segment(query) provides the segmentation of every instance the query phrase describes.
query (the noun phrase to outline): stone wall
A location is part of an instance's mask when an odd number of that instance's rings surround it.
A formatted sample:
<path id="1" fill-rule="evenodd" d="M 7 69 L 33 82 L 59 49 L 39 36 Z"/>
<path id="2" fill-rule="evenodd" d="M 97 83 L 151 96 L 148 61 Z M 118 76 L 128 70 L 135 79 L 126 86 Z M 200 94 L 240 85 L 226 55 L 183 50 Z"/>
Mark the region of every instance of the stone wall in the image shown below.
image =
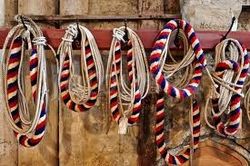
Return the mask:
<path id="1" fill-rule="evenodd" d="M 55 82 L 56 78 L 55 62 L 51 56 L 48 55 L 50 80 L 50 99 L 50 109 L 48 129 L 44 139 L 37 147 L 30 149 L 25 149 L 17 144 L 8 126 L 2 110 L 0 114 L 0 165 L 65 165 L 110 166 L 123 165 L 133 166 L 137 165 L 148 166 L 162 165 L 163 162 L 156 149 L 153 129 L 154 125 L 154 106 L 156 97 L 153 89 L 144 101 L 144 106 L 140 124 L 130 129 L 128 135 L 120 137 L 117 133 L 117 125 L 110 121 L 110 111 L 106 110 L 105 103 L 106 102 L 105 93 L 101 95 L 98 106 L 89 112 L 78 114 L 59 107 L 57 100 L 58 96 Z M 243 0 L 180 0 L 180 2 L 175 0 L 155 0 L 154 3 L 150 0 L 127 1 L 107 0 L 88 0 L 84 1 L 78 0 L 74 1 L 64 0 L 47 0 L 42 1 L 40 0 L 5 0 L 5 14 L 0 8 L 0 23 L 4 19 L 4 25 L 9 26 L 13 24 L 12 20 L 14 15 L 18 13 L 23 14 L 46 15 L 58 14 L 65 15 L 70 15 L 74 14 L 79 15 L 89 14 L 94 15 L 129 15 L 138 14 L 147 15 L 154 14 L 177 13 L 181 11 L 183 18 L 189 20 L 196 30 L 227 30 L 231 21 L 231 17 L 230 8 L 237 17 L 241 14 L 241 5 L 250 3 L 249 1 Z M 183 103 L 170 105 L 166 103 L 168 107 L 167 117 L 166 130 L 169 130 L 168 147 L 174 147 L 183 143 L 187 144 L 189 140 L 188 113 L 189 109 L 185 106 L 190 102 L 188 100 Z M 238 139 L 233 140 L 223 139 L 219 137 L 202 122 L 202 141 L 211 140 L 217 143 L 228 146 L 236 151 L 249 160 L 250 140 L 250 132 L 247 130 L 249 123 L 245 117 L 242 130 L 238 135 Z M 161 29 L 164 23 L 163 21 L 146 20 L 148 21 L 132 21 L 128 22 L 128 26 L 134 29 Z M 85 22 L 83 24 L 90 28 L 103 29 L 109 29 L 123 25 L 123 22 Z M 207 77 L 205 74 L 200 90 L 199 100 L 204 107 L 205 98 L 210 85 Z M 107 61 L 108 51 L 102 51 L 103 59 L 105 66 Z M 206 54 L 210 58 L 209 62 L 212 63 L 213 51 Z M 244 25 L 248 25 L 243 21 L 239 22 L 241 30 Z M 52 26 L 43 23 L 42 26 Z M 175 101 L 170 100 L 172 104 Z M 62 25 L 64 28 L 67 24 Z M 4 1 L 0 0 L 0 4 Z M 202 113 L 204 109 L 202 106 Z"/>

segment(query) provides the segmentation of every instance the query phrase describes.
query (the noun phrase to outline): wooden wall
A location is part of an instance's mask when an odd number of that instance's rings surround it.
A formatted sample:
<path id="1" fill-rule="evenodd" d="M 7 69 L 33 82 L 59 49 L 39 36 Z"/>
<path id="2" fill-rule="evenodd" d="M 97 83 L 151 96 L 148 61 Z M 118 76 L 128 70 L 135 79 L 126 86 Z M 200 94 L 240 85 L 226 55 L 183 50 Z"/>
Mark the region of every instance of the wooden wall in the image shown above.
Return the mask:
<path id="1" fill-rule="evenodd" d="M 51 56 L 48 56 L 48 67 L 50 95 L 50 102 L 49 121 L 44 139 L 36 148 L 26 149 L 18 145 L 8 124 L 4 112 L 4 104 L 0 104 L 0 165 L 6 165 L 10 166 L 21 165 L 46 165 L 50 166 L 61 165 L 69 166 L 73 165 L 96 166 L 134 166 L 138 165 L 145 166 L 151 166 L 162 165 L 162 160 L 160 160 L 155 144 L 155 139 L 153 131 L 154 119 L 154 112 L 153 112 L 155 97 L 152 91 L 144 101 L 144 107 L 140 125 L 131 128 L 126 136 L 119 136 L 117 133 L 117 125 L 110 121 L 110 113 L 105 106 L 105 89 L 103 89 L 97 106 L 91 111 L 84 113 L 76 113 L 66 110 L 64 106 L 59 109 L 56 80 L 57 76 L 55 62 Z M 125 1 L 119 0 L 4 0 L 0 0 L 0 4 L 4 2 L 4 7 L 5 11 L 0 10 L 0 26 L 9 26 L 14 25 L 13 18 L 16 13 L 30 15 L 41 15 L 45 16 L 52 15 L 133 15 L 137 14 L 148 15 L 171 13 L 179 13 L 180 9 L 179 0 L 129 0 Z M 171 107 L 180 113 L 176 114 L 169 112 L 166 129 L 170 129 L 169 132 L 170 136 L 169 143 L 171 147 L 181 144 L 184 136 L 188 136 L 188 121 L 187 110 L 185 105 L 177 108 Z M 241 154 L 250 161 L 250 154 L 248 151 L 250 148 L 250 132 L 245 131 L 249 123 L 245 117 L 242 132 L 240 132 L 239 139 L 233 142 L 215 136 L 211 130 L 207 129 L 203 121 L 203 138 L 208 138 L 212 140 L 228 146 Z M 152 20 L 129 21 L 128 26 L 134 29 L 161 29 L 164 22 Z M 117 21 L 115 22 L 92 21 L 94 22 L 83 22 L 82 24 L 90 28 L 101 29 L 109 29 L 121 26 L 125 23 Z M 208 80 L 206 76 L 202 82 L 200 99 L 204 105 L 206 90 L 209 89 Z M 184 9 L 191 12 L 196 2 L 189 0 L 180 0 L 186 6 L 192 6 Z M 106 66 L 108 51 L 102 51 L 104 65 Z M 52 25 L 41 23 L 40 26 L 53 27 Z M 211 0 L 213 11 L 218 10 Z M 60 26 L 65 28 L 69 23 L 65 23 Z M 195 13 L 190 12 L 190 17 L 194 16 Z M 208 57 L 214 56 L 213 53 L 209 53 Z M 0 93 L 0 100 L 3 99 L 2 93 Z M 203 20 L 203 16 L 199 16 L 200 20 Z M 75 56 L 78 56 L 78 51 Z"/>
<path id="2" fill-rule="evenodd" d="M 38 146 L 30 149 L 24 148 L 18 145 L 6 120 L 3 109 L 5 109 L 3 104 L 0 105 L 2 111 L 0 111 L 0 165 L 6 165 L 10 166 L 19 165 L 44 165 L 48 166 L 63 165 L 106 166 L 114 166 L 119 165 L 123 166 L 146 165 L 155 165 L 156 157 L 156 152 L 152 130 L 152 126 L 147 122 L 153 120 L 148 117 L 153 114 L 149 106 L 144 108 L 149 113 L 143 120 L 149 125 L 145 133 L 145 127 L 139 126 L 132 128 L 127 136 L 119 136 L 117 133 L 117 125 L 110 121 L 110 113 L 105 107 L 105 103 L 106 99 L 104 93 L 101 95 L 98 106 L 89 112 L 83 113 L 76 113 L 68 111 L 64 107 L 60 108 L 57 101 L 58 97 L 56 81 L 57 75 L 54 60 L 49 55 L 48 60 L 48 68 L 50 91 L 50 100 L 49 121 L 44 139 Z M 146 15 L 156 14 L 173 13 L 178 12 L 179 7 L 175 0 L 155 0 L 154 3 L 150 0 L 139 0 L 137 1 L 131 0 L 124 1 L 112 0 L 20 0 L 5 0 L 5 13 L 0 13 L 0 20 L 4 17 L 4 26 L 10 26 L 14 24 L 13 19 L 14 15 L 18 14 L 31 15 L 41 15 L 45 16 L 58 14 L 63 15 L 135 15 L 139 14 Z M 163 23 L 159 21 L 130 21 L 127 26 L 135 29 L 144 28 L 161 28 Z M 122 26 L 124 22 L 87 22 L 83 24 L 91 28 L 101 29 L 106 28 L 112 28 Z M 103 51 L 103 60 L 106 65 L 107 59 L 107 51 Z M 47 24 L 40 24 L 43 26 L 52 26 Z M 63 28 L 69 24 L 62 24 Z M 148 151 L 149 145 L 152 150 Z M 148 102 L 153 102 L 149 98 Z"/>

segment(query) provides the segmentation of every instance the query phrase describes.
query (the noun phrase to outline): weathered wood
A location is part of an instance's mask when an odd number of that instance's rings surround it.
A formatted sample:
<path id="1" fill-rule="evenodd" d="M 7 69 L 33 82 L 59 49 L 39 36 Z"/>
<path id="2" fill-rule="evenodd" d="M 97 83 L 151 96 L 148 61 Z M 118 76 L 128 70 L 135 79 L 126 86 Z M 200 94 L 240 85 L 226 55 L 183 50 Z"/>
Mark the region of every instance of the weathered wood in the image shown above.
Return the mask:
<path id="1" fill-rule="evenodd" d="M 66 16 L 67 15 L 84 15 L 88 14 L 88 8 L 89 0 L 76 0 L 72 1 L 66 0 L 60 0 L 60 15 Z"/>
<path id="2" fill-rule="evenodd" d="M 248 165 L 248 161 L 242 156 L 238 153 L 236 152 L 232 149 L 224 145 L 216 143 L 212 141 L 208 140 L 205 141 L 199 144 L 199 148 L 197 150 L 194 154 L 193 159 L 193 165 L 209 165 L 218 165 L 237 166 L 244 166 Z M 188 166 L 189 165 L 188 162 L 184 164 L 184 166 Z"/>
<path id="3" fill-rule="evenodd" d="M 48 115 L 48 119 L 46 128 L 46 132 L 41 142 L 36 146 L 32 148 L 26 148 L 22 146 L 18 145 L 18 164 L 21 165 L 44 165 L 53 166 L 58 165 L 58 95 L 57 76 L 57 72 L 55 60 L 52 60 L 50 57 L 50 60 L 47 60 L 47 68 L 49 92 L 49 100 Z M 27 79 L 26 89 L 31 89 L 29 83 L 28 84 L 29 76 L 30 75 L 26 75 L 26 81 Z M 31 93 L 29 90 L 26 94 L 28 98 L 31 98 Z"/>
<path id="4" fill-rule="evenodd" d="M 154 121 L 154 105 L 153 96 L 149 96 L 146 100 L 146 104 L 140 126 L 138 136 L 138 127 L 132 128 L 127 136 L 119 137 L 117 133 L 117 124 L 111 123 L 110 131 L 106 136 L 106 131 L 110 118 L 110 111 L 105 109 L 105 97 L 102 93 L 98 106 L 91 111 L 79 114 L 71 112 L 63 107 L 60 113 L 60 137 L 57 136 L 58 117 L 57 95 L 56 87 L 57 87 L 55 68 L 54 62 L 47 65 L 54 68 L 49 70 L 49 73 L 51 91 L 50 110 L 48 128 L 44 139 L 38 147 L 30 149 L 19 148 L 19 163 L 17 163 L 17 148 L 16 141 L 9 127 L 6 123 L 6 118 L 2 115 L 3 111 L 0 112 L 0 165 L 81 165 L 98 166 L 127 165 L 131 166 L 140 165 L 158 165 L 154 162 L 156 157 L 155 150 L 153 127 Z M 121 17 L 131 15 L 150 15 L 155 14 L 162 15 L 177 10 L 179 1 L 173 0 L 157 0 L 153 1 L 147 0 L 127 1 L 107 0 L 86 0 L 84 1 L 60 0 L 60 14 L 57 12 L 57 3 L 59 0 L 19 0 L 19 13 L 30 15 L 39 15 L 46 16 L 58 14 L 64 15 L 67 19 L 71 15 L 78 15 L 105 16 L 113 15 Z M 225 31 L 231 22 L 226 20 L 222 25 L 220 20 L 224 20 L 226 15 L 230 21 L 229 5 L 225 5 L 226 10 L 218 10 L 222 7 L 216 7 L 217 3 L 212 2 L 206 0 L 194 1 L 189 5 L 191 0 L 185 2 L 187 6 L 184 14 L 184 18 L 189 18 L 196 28 L 204 28 L 208 27 L 215 30 L 221 29 L 221 25 Z M 121 20 L 111 22 L 104 20 L 100 21 L 89 21 L 83 24 L 91 29 L 101 50 L 108 50 L 110 45 L 112 34 L 112 28 L 124 25 Z M 166 141 L 170 147 L 181 143 L 184 131 L 182 127 L 187 124 L 188 119 L 184 110 L 168 110 L 167 115 L 175 121 L 166 125 L 167 131 L 170 124 L 175 126 L 169 130 L 170 136 Z M 156 35 L 164 22 L 147 20 L 149 21 L 129 21 L 128 26 L 134 29 L 138 29 L 138 33 L 147 49 L 151 48 Z M 206 50 L 212 50 L 219 41 L 223 32 L 200 32 L 196 33 L 201 40 L 202 47 Z M 65 30 L 45 29 L 44 33 L 49 43 L 52 43 L 53 47 L 57 49 Z M 17 14 L 17 0 L 5 0 L 5 19 L 6 25 L 10 25 L 14 15 Z M 235 32 L 228 36 L 238 39 L 242 42 L 250 49 L 250 43 L 249 32 Z M 207 153 L 217 153 L 217 149 L 211 151 L 205 150 L 196 157 L 203 160 Z M 0 48 L 7 33 L 7 29 L 3 34 L 0 28 Z M 242 139 L 241 145 L 249 149 L 249 143 L 248 139 Z M 104 64 L 106 64 L 108 52 L 102 51 Z M 219 13 L 225 17 L 213 19 L 213 15 Z M 242 133 L 245 133 L 249 123 L 244 123 Z M 213 12 L 206 10 L 210 6 L 212 6 Z M 58 141 L 61 141 L 58 154 Z M 204 22 L 204 16 L 206 16 L 208 22 Z M 204 13 L 198 17 L 197 13 Z M 155 29 L 147 31 L 141 29 Z M 219 156 L 212 156 L 225 160 Z M 198 6 L 200 9 L 193 12 Z M 201 91 L 206 88 L 201 86 Z M 241 4 L 235 0 L 235 4 Z M 181 113 L 174 114 L 173 111 Z M 178 132 L 171 132 L 177 129 Z M 103 29 L 101 30 L 92 30 L 94 29 Z M 241 136 L 248 137 L 243 134 Z M 207 161 L 210 165 L 211 161 Z M 225 4 L 220 3 L 221 6 Z M 203 126 L 205 129 L 205 122 Z M 1 143 L 5 141 L 8 143 Z"/>
<path id="5" fill-rule="evenodd" d="M 226 32 L 222 31 L 196 31 L 197 36 L 199 39 L 201 43 L 202 48 L 205 50 L 209 50 L 213 51 L 214 48 L 216 44 L 218 44 L 222 36 Z M 94 29 L 90 29 L 96 40 L 99 49 L 102 50 L 109 50 L 111 41 L 112 39 L 112 31 L 109 27 L 109 29 L 103 30 Z M 60 43 L 65 31 L 65 29 L 61 29 L 43 28 L 43 33 L 47 40 L 50 45 L 55 49 L 57 49 Z M 159 32 L 159 30 L 153 29 L 148 29 L 144 28 L 138 28 L 140 29 L 135 31 L 137 32 L 139 36 L 143 43 L 145 49 L 150 50 L 152 47 L 156 37 Z M 249 50 L 250 48 L 250 37 L 249 39 L 250 32 L 232 32 L 227 36 L 230 38 L 234 38 L 238 40 L 243 43 L 245 47 Z M 9 29 L 7 28 L 0 28 L 0 48 L 4 47 L 3 46 L 4 41 L 8 33 Z M 136 25 L 131 24 L 132 28 Z M 107 25 L 104 26 L 111 26 L 111 24 Z M 173 45 L 171 48 L 174 49 Z"/>
<path id="6" fill-rule="evenodd" d="M 37 146 L 33 148 L 29 149 L 19 146 L 18 153 L 18 163 L 21 165 L 49 165 L 54 166 L 52 165 L 57 165 L 58 161 L 58 105 L 56 96 L 57 94 L 57 87 L 55 83 L 56 82 L 56 70 L 48 67 L 48 74 L 49 74 L 48 78 L 52 78 L 49 81 L 50 90 L 50 94 L 52 94 L 55 98 L 50 98 L 49 103 L 49 112 L 47 130 L 45 135 L 41 143 Z M 51 15 L 56 14 L 57 10 L 57 0 L 18 0 L 18 14 L 29 15 Z M 50 62 L 47 66 L 51 66 Z M 28 158 L 27 156 L 34 156 Z M 51 65 L 55 67 L 55 64 Z"/>
<path id="7" fill-rule="evenodd" d="M 14 17 L 18 12 L 18 0 L 9 0 L 7 1 L 5 0 L 5 26 L 9 26 L 13 24 Z"/>
<path id="8" fill-rule="evenodd" d="M 101 98 L 99 98 L 99 104 L 89 112 L 77 113 L 67 110 L 62 103 L 62 106 L 60 120 L 60 165 L 73 165 L 96 166 L 102 165 L 102 166 L 131 165 L 137 165 L 137 152 L 136 148 L 137 144 L 137 140 L 133 133 L 121 138 L 117 133 L 117 124 L 112 122 L 108 135 L 106 133 L 107 124 L 110 124 L 110 112 L 105 107 L 105 99 L 102 94 Z M 137 10 L 136 5 L 136 1 L 120 1 L 119 3 L 115 0 L 104 1 L 100 0 L 92 0 L 88 2 L 88 6 L 84 3 L 78 4 L 83 7 L 82 11 L 72 11 L 67 9 L 68 8 L 74 10 L 76 9 L 73 7 L 64 6 L 65 10 L 61 8 L 62 15 L 71 15 L 75 13 L 80 14 L 86 10 L 88 15 L 100 16 L 107 15 L 131 15 L 136 14 Z M 89 28 L 102 29 L 109 29 L 121 26 L 124 24 L 120 22 L 113 22 L 111 23 L 106 21 L 104 22 L 90 22 L 82 24 Z M 103 34 L 97 31 L 93 32 L 96 39 L 95 32 L 99 33 L 100 37 L 106 41 L 96 43 L 99 45 L 105 44 L 107 49 L 109 49 L 112 36 L 112 30 L 108 30 L 106 35 Z M 128 26 L 134 29 L 137 27 L 137 23 L 128 22 Z M 107 62 L 107 52 L 103 57 L 104 64 Z"/>
<path id="9" fill-rule="evenodd" d="M 122 16 L 127 15 L 132 15 L 137 14 L 137 1 L 130 1 L 132 0 L 124 1 L 119 1 L 119 2 L 116 0 L 104 0 L 106 1 L 100 0 L 93 0 L 89 1 L 89 15 L 118 15 Z"/>
<path id="10" fill-rule="evenodd" d="M 56 14 L 57 4 L 57 0 L 19 0 L 18 3 L 18 12 L 19 14 L 30 15 L 51 15 Z"/>
<path id="11" fill-rule="evenodd" d="M 162 0 L 153 0 L 155 1 L 147 0 L 143 0 L 138 4 L 142 6 L 137 7 L 141 10 L 140 13 L 142 15 L 150 15 L 158 13 L 156 14 L 160 15 L 164 15 L 164 4 Z M 146 27 L 152 29 L 158 29 L 162 27 L 161 21 L 163 21 L 164 23 L 164 20 L 159 21 L 155 20 L 146 20 L 138 22 L 139 29 L 140 28 L 144 28 Z M 167 18 L 165 21 L 168 21 Z"/>
<path id="12" fill-rule="evenodd" d="M 164 12 L 166 13 L 170 13 L 168 14 L 172 13 L 172 14 L 176 13 L 180 13 L 180 1 L 172 0 L 163 0 L 164 4 Z"/>
<path id="13" fill-rule="evenodd" d="M 36 15 L 32 15 L 28 16 L 34 21 L 43 22 L 54 22 L 59 21 L 63 22 L 82 21 L 122 21 L 126 20 L 130 21 L 147 20 L 169 20 L 177 18 L 179 18 L 182 16 L 179 14 L 164 14 L 158 15 L 154 14 L 148 15 L 142 15 L 138 14 L 140 15 L 128 15 L 124 16 L 116 15 L 104 15 L 99 16 L 91 15 L 62 15 L 64 16 L 59 15 L 43 16 Z"/>
<path id="14" fill-rule="evenodd" d="M 10 126 L 6 117 L 6 110 L 5 103 L 3 102 L 1 102 L 0 109 L 0 132 L 0 165 L 3 165 L 16 166 L 18 162 L 17 160 L 18 156 L 17 149 L 17 142 L 13 132 L 10 127 Z M 3 93 L 0 93 L 0 100 L 4 102 L 4 98 Z M 1 80 L 0 87 L 0 92 L 3 92 L 3 89 L 2 82 Z M 2 77 L 2 68 L 0 68 L 0 77 Z M 0 49 L 0 55 L 2 55 L 2 51 Z"/>
<path id="15" fill-rule="evenodd" d="M 17 142 L 11 129 L 6 118 L 6 108 L 4 103 L 5 102 L 1 102 L 0 109 L 0 157 L 0 165 L 5 165 L 14 166 L 18 164 Z M 10 21 L 10 17 L 15 13 L 15 10 L 12 10 L 16 8 L 15 2 L 12 0 L 8 1 L 2 0 L 0 0 L 0 26 L 4 26 L 5 25 L 5 21 L 8 22 Z M 0 93 L 0 101 L 4 101 L 4 98 L 3 93 Z M 0 87 L 0 91 L 3 92 L 3 88 L 1 80 Z M 2 68 L 0 68 L 0 77 L 2 77 Z M 2 52 L 0 49 L 0 55 L 2 55 Z M 1 57 L 1 62 L 2 60 L 2 56 Z"/>

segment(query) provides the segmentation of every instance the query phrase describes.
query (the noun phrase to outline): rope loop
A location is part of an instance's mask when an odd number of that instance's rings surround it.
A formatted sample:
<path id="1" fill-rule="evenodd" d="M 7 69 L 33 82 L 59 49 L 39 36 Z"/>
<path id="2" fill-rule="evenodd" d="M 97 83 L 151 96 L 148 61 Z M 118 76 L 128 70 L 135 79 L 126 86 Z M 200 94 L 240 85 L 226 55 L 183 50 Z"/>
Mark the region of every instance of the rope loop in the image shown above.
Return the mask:
<path id="1" fill-rule="evenodd" d="M 128 35 L 128 41 L 127 43 L 128 49 L 126 53 L 127 65 L 126 63 L 127 72 L 124 72 L 124 66 L 122 55 L 122 42 L 124 42 L 125 28 L 124 26 L 122 27 L 113 29 L 113 37 L 110 50 L 109 55 L 106 73 L 106 87 L 108 91 L 108 102 L 107 106 L 111 113 L 114 121 L 119 124 L 118 134 L 126 134 L 128 126 L 136 124 L 139 120 L 140 113 L 142 109 L 142 99 L 147 95 L 149 88 L 149 73 L 145 51 L 142 42 L 137 34 L 131 29 L 127 27 Z"/>
<path id="2" fill-rule="evenodd" d="M 216 47 L 215 62 L 215 74 L 213 74 L 213 78 L 215 82 L 219 85 L 215 90 L 220 96 L 212 96 L 212 118 L 214 123 L 212 124 L 208 121 L 208 117 L 209 116 L 205 115 L 205 119 L 208 125 L 209 126 L 217 131 L 217 133 L 223 136 L 231 136 L 235 135 L 241 126 L 242 111 L 241 106 L 241 98 L 245 96 L 242 93 L 243 86 L 245 82 L 247 75 L 249 67 L 249 56 L 245 47 L 238 41 L 234 39 L 225 39 L 219 43 Z M 205 110 L 206 110 L 205 114 L 208 114 L 207 109 L 209 100 L 208 98 Z M 224 114 L 227 118 L 226 121 L 222 121 Z M 230 46 L 227 45 L 230 41 Z M 229 49 L 230 50 L 226 50 L 228 46 Z"/>
<path id="3" fill-rule="evenodd" d="M 181 165 L 191 158 L 193 151 L 198 148 L 199 139 L 200 133 L 200 114 L 199 105 L 196 100 L 192 101 L 191 100 L 190 121 L 191 145 L 180 154 L 172 154 L 167 148 L 165 141 L 165 128 L 164 130 L 165 116 L 166 116 L 164 108 L 165 101 L 164 100 L 164 95 L 170 96 L 178 99 L 181 101 L 188 97 L 192 95 L 196 92 L 201 80 L 202 74 L 203 69 L 206 68 L 206 61 L 205 56 L 193 29 L 190 24 L 183 20 L 170 20 L 164 27 L 159 34 L 154 44 L 153 49 L 150 55 L 150 70 L 154 78 L 157 85 L 157 89 L 156 114 L 155 113 L 156 120 L 155 129 L 156 143 L 159 151 L 162 157 L 169 164 L 177 165 Z M 170 42 L 174 42 L 171 38 L 171 34 L 177 30 L 178 35 L 178 46 L 183 48 L 184 52 L 184 56 L 181 61 L 177 61 L 172 55 L 169 49 Z M 169 81 L 172 76 L 177 74 L 181 71 L 185 73 L 180 75 L 176 80 L 171 80 L 173 85 L 171 85 Z M 192 77 L 189 73 L 193 73 Z M 182 45 L 180 39 L 182 39 Z"/>
<path id="4" fill-rule="evenodd" d="M 76 112 L 80 112 L 87 111 L 94 107 L 97 101 L 98 94 L 99 94 L 104 75 L 103 65 L 101 56 L 94 38 L 89 30 L 83 26 L 78 25 L 80 32 L 78 32 L 77 24 L 72 24 L 68 26 L 58 50 L 58 54 L 60 59 L 59 84 L 60 90 L 60 96 L 63 102 L 68 109 Z M 73 59 L 73 54 L 72 43 L 77 37 L 78 33 L 82 34 L 81 35 L 81 47 L 80 66 L 79 70 L 80 75 L 76 74 Z"/>
<path id="5" fill-rule="evenodd" d="M 26 147 L 31 147 L 37 145 L 42 139 L 45 133 L 47 118 L 48 95 L 46 92 L 48 91 L 47 84 L 46 57 L 44 53 L 45 39 L 40 29 L 30 18 L 22 16 L 24 20 L 24 23 L 19 20 L 21 16 L 15 16 L 18 21 L 18 25 L 14 26 L 9 32 L 5 40 L 3 48 L 3 61 L 2 65 L 3 75 L 3 86 L 8 120 L 20 144 Z M 32 51 L 29 57 L 29 73 L 30 79 L 32 100 L 28 100 L 24 94 L 28 94 L 25 91 L 26 83 L 22 77 L 24 76 L 23 66 L 28 64 L 24 64 L 26 50 L 25 43 L 28 43 L 28 49 Z M 28 108 L 28 101 L 33 103 L 35 109 L 31 111 L 35 114 L 33 120 L 30 120 L 30 111 Z M 33 36 L 35 42 L 31 43 L 31 36 Z M 22 24 L 28 24 L 25 26 Z"/>
<path id="6" fill-rule="evenodd" d="M 35 44 L 33 45 L 41 45 L 46 46 L 47 45 L 46 42 L 47 42 L 45 37 L 44 36 L 41 36 L 34 38 L 32 42 Z"/>
<path id="7" fill-rule="evenodd" d="M 171 20 L 165 25 L 163 29 L 158 36 L 156 41 L 154 44 L 153 49 L 150 55 L 150 70 L 155 80 L 156 84 L 164 90 L 164 92 L 173 97 L 182 100 L 185 98 L 190 96 L 195 93 L 200 83 L 202 75 L 202 71 L 205 66 L 206 68 L 206 59 L 202 49 L 200 45 L 200 43 L 191 25 L 185 21 L 184 20 Z M 166 49 L 167 50 L 171 33 L 176 29 L 177 29 L 177 25 L 178 21 L 179 21 L 179 26 L 186 36 L 194 54 L 195 59 L 194 57 L 193 64 L 194 66 L 193 75 L 188 84 L 185 88 L 181 89 L 178 88 L 174 86 L 172 86 L 166 78 L 162 71 L 161 65 L 161 61 L 167 53 Z"/>
<path id="8" fill-rule="evenodd" d="M 125 42 L 124 38 L 125 34 L 126 33 L 122 30 L 118 28 L 114 28 L 113 31 L 113 37 L 120 41 L 121 41 Z"/>

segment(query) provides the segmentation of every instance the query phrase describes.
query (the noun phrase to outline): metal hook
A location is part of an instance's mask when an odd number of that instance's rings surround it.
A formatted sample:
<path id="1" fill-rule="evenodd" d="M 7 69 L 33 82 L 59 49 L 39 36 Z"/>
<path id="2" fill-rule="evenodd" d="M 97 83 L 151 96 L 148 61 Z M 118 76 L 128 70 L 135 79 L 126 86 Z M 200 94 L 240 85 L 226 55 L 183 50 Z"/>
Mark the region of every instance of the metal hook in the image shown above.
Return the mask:
<path id="1" fill-rule="evenodd" d="M 27 29 L 28 31 L 28 29 L 24 21 L 24 19 L 22 15 L 20 15 L 21 21 L 26 31 Z"/>
<path id="2" fill-rule="evenodd" d="M 232 18 L 232 21 L 229 29 L 226 33 L 221 39 L 220 41 L 222 41 L 226 39 L 228 35 L 231 31 L 234 23 L 236 19 L 236 18 L 234 15 Z"/>
<path id="3" fill-rule="evenodd" d="M 77 27 L 77 31 L 78 31 L 76 38 L 76 47 L 80 47 L 82 45 L 80 44 L 82 39 L 81 36 L 81 31 L 79 26 L 79 22 L 78 18 L 76 23 Z"/>
<path id="4" fill-rule="evenodd" d="M 79 26 L 79 22 L 78 18 L 76 23 L 77 27 L 77 31 L 78 31 L 76 39 L 77 38 L 80 42 L 81 38 L 81 31 Z"/>
<path id="5" fill-rule="evenodd" d="M 124 20 L 124 24 L 125 30 L 124 29 L 125 34 L 124 37 L 123 37 L 126 42 L 129 40 L 128 35 L 127 23 L 127 19 Z"/>

